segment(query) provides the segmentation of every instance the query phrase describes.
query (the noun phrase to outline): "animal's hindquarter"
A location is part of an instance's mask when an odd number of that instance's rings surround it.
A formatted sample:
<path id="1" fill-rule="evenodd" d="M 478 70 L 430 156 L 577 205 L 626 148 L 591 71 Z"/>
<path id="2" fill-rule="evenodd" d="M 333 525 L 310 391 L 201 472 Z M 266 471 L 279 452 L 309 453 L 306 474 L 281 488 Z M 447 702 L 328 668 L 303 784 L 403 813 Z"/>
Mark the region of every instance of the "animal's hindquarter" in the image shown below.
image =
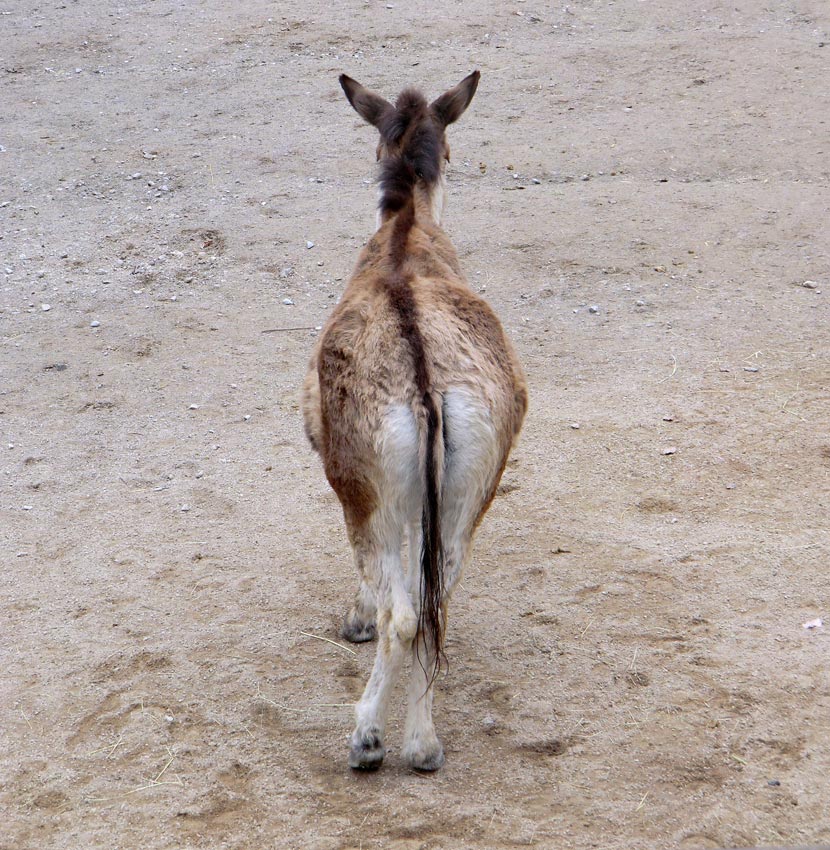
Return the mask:
<path id="1" fill-rule="evenodd" d="M 347 510 L 356 493 L 360 504 L 383 509 L 411 506 L 420 499 L 426 417 L 413 380 L 412 353 L 400 335 L 395 314 L 377 289 L 372 293 L 371 311 L 347 294 L 335 312 L 338 322 L 324 331 L 307 379 L 304 395 L 307 433 L 322 456 L 329 480 Z M 450 495 L 456 491 L 467 501 L 477 501 L 482 505 L 478 520 L 488 507 L 524 413 L 524 381 L 502 326 L 488 305 L 461 282 L 415 278 L 412 282 L 418 307 L 418 324 L 425 343 L 431 389 L 443 420 L 439 438 L 445 451 L 443 490 Z M 362 509 L 359 518 L 369 518 Z"/>

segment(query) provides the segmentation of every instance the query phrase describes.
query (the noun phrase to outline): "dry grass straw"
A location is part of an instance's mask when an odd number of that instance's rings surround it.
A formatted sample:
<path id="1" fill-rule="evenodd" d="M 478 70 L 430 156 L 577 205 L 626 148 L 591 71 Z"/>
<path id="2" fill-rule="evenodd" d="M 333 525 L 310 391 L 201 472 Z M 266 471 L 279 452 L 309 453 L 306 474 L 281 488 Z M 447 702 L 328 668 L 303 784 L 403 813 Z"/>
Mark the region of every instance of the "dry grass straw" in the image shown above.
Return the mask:
<path id="1" fill-rule="evenodd" d="M 781 412 L 794 416 L 803 422 L 807 421 L 804 417 L 792 410 L 787 410 L 787 406 L 796 396 L 800 394 L 800 381 L 797 382 L 795 391 L 787 397 L 780 408 Z"/>
<path id="2" fill-rule="evenodd" d="M 92 802 L 108 804 L 109 803 L 117 802 L 127 796 L 163 786 L 175 786 L 184 787 L 184 782 L 177 774 L 171 779 L 163 778 L 175 759 L 176 754 L 170 747 L 166 747 L 167 755 L 167 760 L 156 775 L 152 778 L 147 780 L 142 784 L 110 797 L 102 798 L 91 798 Z M 108 748 L 104 748 L 95 752 L 100 752 Z"/>
<path id="3" fill-rule="evenodd" d="M 300 631 L 300 634 L 312 638 L 329 643 L 340 648 L 353 655 L 356 655 L 356 652 L 348 647 L 338 642 L 323 636 L 316 635 L 304 631 Z"/>
<path id="4" fill-rule="evenodd" d="M 119 739 L 112 744 L 97 749 L 90 752 L 88 755 L 92 756 L 101 753 L 106 753 L 108 758 L 112 757 L 116 749 L 123 744 L 123 735 L 119 735 Z"/>
<path id="5" fill-rule="evenodd" d="M 255 698 L 256 698 L 281 711 L 299 714 L 306 714 L 311 712 L 316 709 L 325 708 L 354 708 L 355 703 L 316 703 L 302 707 L 291 706 L 274 701 L 263 694 L 258 683 Z"/>
<path id="6" fill-rule="evenodd" d="M 671 373 L 656 383 L 660 384 L 667 381 L 674 377 L 677 371 L 678 365 L 676 356 L 673 353 L 669 353 L 673 363 L 673 367 Z"/>
<path id="7" fill-rule="evenodd" d="M 280 327 L 262 330 L 261 333 L 265 334 L 281 332 L 302 331 L 316 330 L 316 326 L 289 326 L 287 327 Z"/>

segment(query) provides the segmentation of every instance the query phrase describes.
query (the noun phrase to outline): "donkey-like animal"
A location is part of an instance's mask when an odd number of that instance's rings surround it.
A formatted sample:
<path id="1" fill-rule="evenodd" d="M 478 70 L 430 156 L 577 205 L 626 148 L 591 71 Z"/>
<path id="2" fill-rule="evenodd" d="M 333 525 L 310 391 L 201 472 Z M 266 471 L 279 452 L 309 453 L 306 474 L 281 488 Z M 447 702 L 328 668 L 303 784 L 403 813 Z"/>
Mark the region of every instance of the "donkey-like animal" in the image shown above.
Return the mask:
<path id="1" fill-rule="evenodd" d="M 380 636 L 373 671 L 357 707 L 349 759 L 352 769 L 379 768 L 385 754 L 383 740 L 390 692 L 407 655 L 413 657 L 403 755 L 416 770 L 439 769 L 445 757 L 432 722 L 433 684 L 442 662 L 448 600 L 469 557 L 473 535 L 493 498 L 528 404 L 525 380 L 514 351 L 492 309 L 465 282 L 455 250 L 440 225 L 449 152 L 444 130 L 464 113 L 478 87 L 478 70 L 430 104 L 417 90 L 405 89 L 393 105 L 344 74 L 339 81 L 354 110 L 381 133 L 377 154 L 381 167 L 378 229 L 363 250 L 347 288 L 318 339 L 302 392 L 305 429 L 313 448 L 320 453 L 329 482 L 339 498 L 361 582 L 355 601 L 344 622 L 343 636 L 356 643 Z M 403 568 L 401 552 L 405 533 L 408 537 L 408 568 Z"/>

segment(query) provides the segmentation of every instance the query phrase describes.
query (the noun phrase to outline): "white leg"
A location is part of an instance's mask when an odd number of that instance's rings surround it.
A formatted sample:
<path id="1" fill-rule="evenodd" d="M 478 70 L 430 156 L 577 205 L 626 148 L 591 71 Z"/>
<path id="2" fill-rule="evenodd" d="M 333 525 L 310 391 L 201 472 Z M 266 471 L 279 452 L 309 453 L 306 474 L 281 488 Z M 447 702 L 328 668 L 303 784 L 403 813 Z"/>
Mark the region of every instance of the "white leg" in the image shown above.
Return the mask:
<path id="1" fill-rule="evenodd" d="M 377 592 L 379 642 L 372 673 L 355 711 L 356 725 L 351 738 L 349 764 L 352 768 L 371 770 L 380 766 L 385 754 L 383 742 L 390 693 L 399 675 L 406 651 L 411 644 L 417 628 L 417 616 L 407 593 L 398 547 L 397 551 L 389 551 L 379 559 L 380 580 Z"/>
<path id="2" fill-rule="evenodd" d="M 357 558 L 364 579 L 374 592 L 377 614 L 378 647 L 372 673 L 356 709 L 356 726 L 351 739 L 349 766 L 361 769 L 374 769 L 380 766 L 385 753 L 383 740 L 390 694 L 417 630 L 418 617 L 408 590 L 408 581 L 401 562 L 403 535 L 408 519 L 419 510 L 421 484 L 418 471 L 418 452 L 419 438 L 415 418 L 409 405 L 396 404 L 385 411 L 379 447 L 383 481 L 377 486 L 381 504 L 368 525 L 352 537 L 353 541 L 359 541 Z"/>
<path id="3" fill-rule="evenodd" d="M 469 557 L 475 523 L 493 487 L 502 463 L 502 459 L 489 413 L 484 404 L 467 391 L 458 389 L 447 392 L 444 399 L 443 418 L 446 437 L 441 519 L 444 554 L 444 596 L 443 614 L 446 627 L 446 605 Z M 434 647 L 424 645 L 423 639 L 419 638 L 419 654 L 412 648 L 412 672 L 409 689 L 409 706 L 406 727 L 404 755 L 413 767 L 422 770 L 437 770 L 444 762 L 443 748 L 435 732 L 432 717 L 433 691 Z M 417 597 L 420 587 L 420 563 L 411 561 L 409 581 L 413 592 Z M 415 539 L 417 529 L 410 528 L 410 538 Z"/>
<path id="4" fill-rule="evenodd" d="M 399 674 L 404 654 L 403 647 L 399 641 L 390 638 L 390 617 L 388 611 L 383 611 L 378 618 L 380 638 L 372 673 L 361 698 L 355 709 L 356 725 L 352 735 L 348 762 L 350 767 L 357 769 L 372 770 L 380 766 L 385 755 L 385 748 L 383 744 L 389 695 L 393 685 Z"/>
<path id="5" fill-rule="evenodd" d="M 432 719 L 433 687 L 425 670 L 432 672 L 434 665 L 434 653 L 427 648 L 422 637 L 413 642 L 411 652 L 411 671 L 408 689 L 408 706 L 403 753 L 404 758 L 416 769 L 432 771 L 438 769 L 444 762 L 443 748 L 436 735 Z M 420 522 L 412 521 L 409 526 L 409 567 L 407 582 L 412 599 L 419 600 L 420 591 L 421 567 L 420 561 L 421 533 Z"/>
<path id="6" fill-rule="evenodd" d="M 432 713 L 434 686 L 430 679 L 434 664 L 434 653 L 431 647 L 426 647 L 423 638 L 418 638 L 419 653 L 415 653 L 416 643 L 411 644 L 412 670 L 409 684 L 408 707 L 403 755 L 412 767 L 425 771 L 435 771 L 444 764 L 444 751 L 433 726 Z"/>

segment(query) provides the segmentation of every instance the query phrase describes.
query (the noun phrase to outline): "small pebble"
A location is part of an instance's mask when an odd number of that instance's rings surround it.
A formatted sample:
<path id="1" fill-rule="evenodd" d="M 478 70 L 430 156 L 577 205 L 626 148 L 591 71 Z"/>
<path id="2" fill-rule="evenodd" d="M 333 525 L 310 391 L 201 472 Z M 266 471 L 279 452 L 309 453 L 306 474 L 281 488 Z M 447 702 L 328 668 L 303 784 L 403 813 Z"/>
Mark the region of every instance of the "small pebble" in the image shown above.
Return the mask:
<path id="1" fill-rule="evenodd" d="M 482 720 L 482 726 L 486 732 L 491 732 L 495 730 L 498 724 L 497 720 L 493 716 L 488 714 Z"/>
<path id="2" fill-rule="evenodd" d="M 286 298 L 282 299 L 282 303 L 289 306 L 294 305 L 294 301 L 290 298 L 286 297 Z"/>
<path id="3" fill-rule="evenodd" d="M 42 304 L 41 305 L 41 309 L 43 312 L 47 312 L 51 310 L 51 305 L 44 303 Z"/>
<path id="4" fill-rule="evenodd" d="M 541 180 L 537 178 L 532 178 L 531 181 L 532 183 L 537 185 L 541 184 Z"/>
<path id="5" fill-rule="evenodd" d="M 186 504 L 182 506 L 180 510 L 183 512 L 187 512 L 191 509 L 189 505 Z"/>
<path id="6" fill-rule="evenodd" d="M 674 421 L 674 417 L 669 414 L 662 416 L 662 420 L 666 422 L 672 422 Z"/>
<path id="7" fill-rule="evenodd" d="M 758 367 L 752 366 L 746 366 L 748 367 L 743 367 L 743 370 L 749 372 L 753 373 L 757 373 L 759 371 Z"/>
<path id="8" fill-rule="evenodd" d="M 644 307 L 646 302 L 642 299 L 638 299 L 636 302 L 636 306 L 639 307 Z"/>
<path id="9" fill-rule="evenodd" d="M 202 471 L 196 471 L 198 472 L 194 475 L 197 479 L 201 479 L 204 475 L 204 472 Z"/>
<path id="10" fill-rule="evenodd" d="M 776 779 L 769 779 L 771 780 L 767 780 L 767 785 L 773 787 L 777 787 L 781 785 L 780 781 Z"/>
<path id="11" fill-rule="evenodd" d="M 675 454 L 677 450 L 676 447 L 669 447 L 665 449 L 664 449 L 662 453 L 664 455 L 671 455 Z"/>
<path id="12" fill-rule="evenodd" d="M 188 408 L 190 410 L 197 410 L 199 409 L 199 405 L 195 404 L 190 404 Z"/>
<path id="13" fill-rule="evenodd" d="M 309 250 L 313 248 L 315 245 L 316 244 L 312 241 L 307 241 L 306 245 Z"/>
<path id="14" fill-rule="evenodd" d="M 96 328 L 100 326 L 100 322 L 97 320 L 93 320 L 90 324 L 91 329 L 92 328 Z"/>
<path id="15" fill-rule="evenodd" d="M 736 485 L 733 483 L 729 483 L 725 485 L 725 487 L 726 489 L 731 490 L 735 489 Z"/>
<path id="16" fill-rule="evenodd" d="M 576 422 L 574 422 L 570 424 L 571 429 L 578 430 L 580 429 L 580 424 Z"/>
<path id="17" fill-rule="evenodd" d="M 251 419 L 251 415 L 250 414 L 246 414 L 243 418 L 246 422 L 250 420 Z"/>
<path id="18" fill-rule="evenodd" d="M 600 309 L 598 305 L 590 305 L 588 308 L 589 313 L 596 314 L 598 313 Z"/>
<path id="19" fill-rule="evenodd" d="M 815 281 L 811 280 L 805 280 L 802 284 L 803 287 L 809 289 L 816 289 L 818 285 Z"/>

